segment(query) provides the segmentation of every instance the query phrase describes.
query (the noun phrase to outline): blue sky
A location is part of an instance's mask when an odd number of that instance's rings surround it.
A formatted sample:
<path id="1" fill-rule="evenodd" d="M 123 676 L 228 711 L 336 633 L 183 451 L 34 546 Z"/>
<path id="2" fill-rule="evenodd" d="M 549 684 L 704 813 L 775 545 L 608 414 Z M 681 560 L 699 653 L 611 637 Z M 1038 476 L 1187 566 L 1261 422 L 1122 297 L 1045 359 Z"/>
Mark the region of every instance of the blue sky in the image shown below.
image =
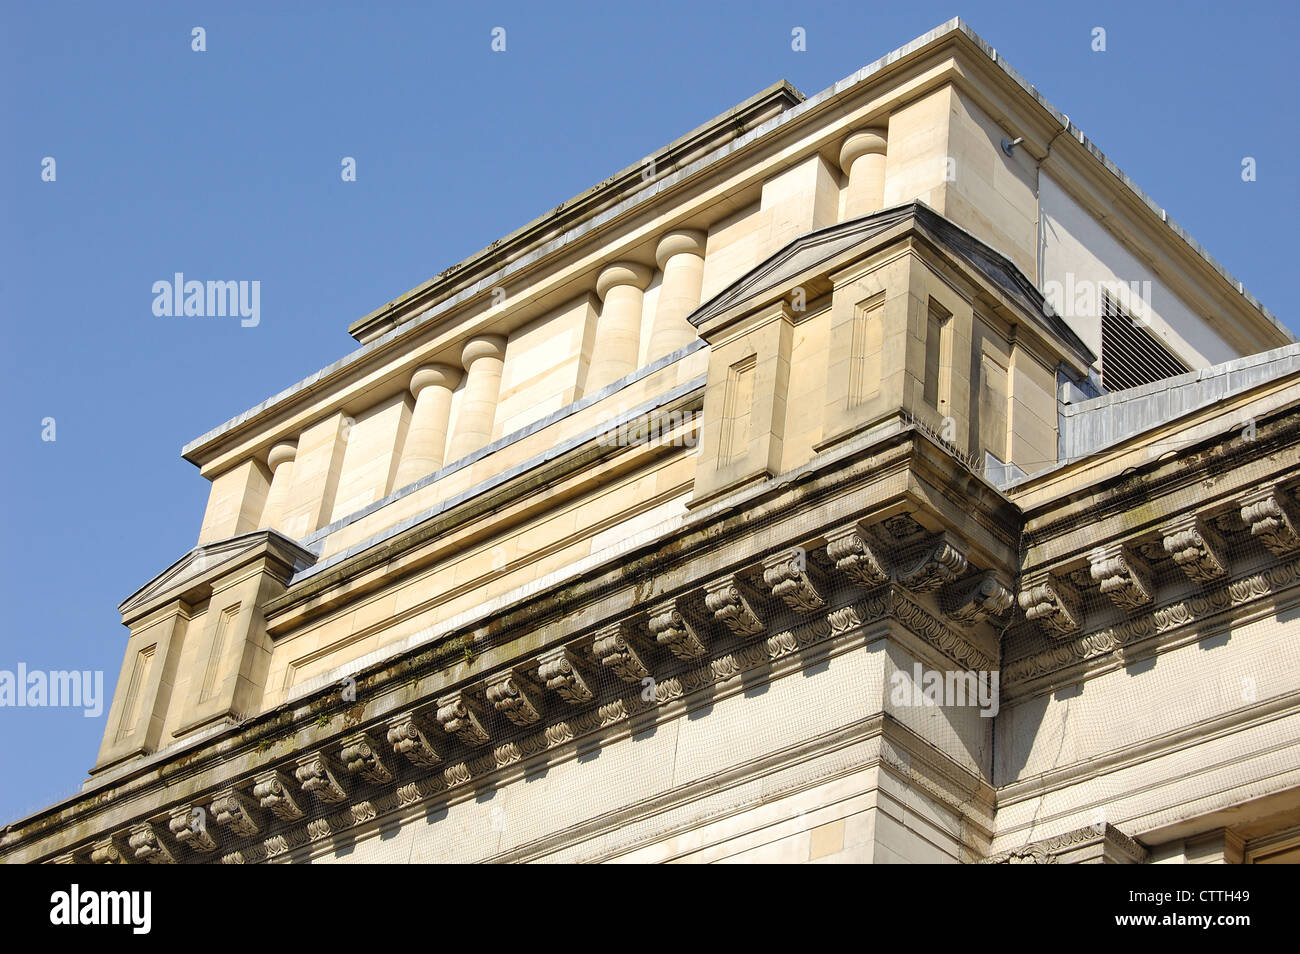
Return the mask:
<path id="1" fill-rule="evenodd" d="M 127 638 L 115 606 L 195 544 L 209 485 L 179 454 L 181 445 L 352 350 L 349 323 L 783 77 L 811 95 L 957 14 L 997 49 L 1293 330 L 1300 328 L 1289 294 L 1296 250 L 1297 157 L 1295 4 L 976 3 L 708 4 L 162 3 L 47 3 L 4 4 L 0 19 L 0 246 L 4 331 L 0 352 L 0 424 L 3 428 L 0 670 L 102 670 L 111 695 Z M 95 758 L 107 710 L 96 719 L 71 709 L 0 709 L 0 739 L 8 766 L 0 792 L 0 824 L 75 792 Z M 179 271 L 197 278 L 261 281 L 261 321 L 171 320 L 154 316 L 152 286 Z M 1241 181 L 1243 156 L 1256 157 L 1258 181 Z M 357 182 L 339 178 L 343 156 L 357 159 Z M 506 53 L 489 49 L 495 26 L 506 28 Z M 206 53 L 190 50 L 194 26 L 206 29 Z M 1090 49 L 1096 26 L 1106 28 L 1107 52 Z M 806 30 L 807 52 L 790 49 L 795 26 Z M 40 179 L 46 156 L 56 159 L 56 181 Z M 42 441 L 42 419 L 53 417 L 56 441 Z"/>

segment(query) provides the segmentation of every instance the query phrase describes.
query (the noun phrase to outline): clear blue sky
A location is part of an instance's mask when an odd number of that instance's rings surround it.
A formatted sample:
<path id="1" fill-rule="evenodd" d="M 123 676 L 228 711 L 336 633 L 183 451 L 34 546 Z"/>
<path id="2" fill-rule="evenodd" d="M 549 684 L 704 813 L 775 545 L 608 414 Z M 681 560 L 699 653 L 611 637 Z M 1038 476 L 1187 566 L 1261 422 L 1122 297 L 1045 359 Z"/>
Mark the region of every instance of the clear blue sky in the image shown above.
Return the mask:
<path id="1" fill-rule="evenodd" d="M 1298 328 L 1292 297 L 1297 240 L 1296 4 L 1084 3 L 712 3 L 566 4 L 56 2 L 5 3 L 0 24 L 3 335 L 0 412 L 4 436 L 1 668 L 104 670 L 106 695 L 115 686 L 126 638 L 115 606 L 195 544 L 209 485 L 178 453 L 184 443 L 347 353 L 349 323 L 781 78 L 811 95 L 957 14 L 994 46 L 1290 327 Z M 0 709 L 0 824 L 75 791 L 96 756 L 105 721 L 73 709 Z M 180 271 L 196 278 L 259 280 L 261 325 L 154 317 L 152 284 Z M 339 179 L 343 156 L 357 158 L 358 182 Z M 1258 181 L 1241 181 L 1241 157 L 1257 158 Z M 506 27 L 507 52 L 492 53 L 490 30 Z M 206 29 L 207 52 L 191 52 L 192 27 Z M 1089 49 L 1096 25 L 1107 29 L 1107 52 Z M 41 160 L 55 157 L 57 181 L 41 182 Z M 807 30 L 807 52 L 790 50 L 795 26 Z M 56 442 L 40 440 L 45 417 L 56 418 Z"/>

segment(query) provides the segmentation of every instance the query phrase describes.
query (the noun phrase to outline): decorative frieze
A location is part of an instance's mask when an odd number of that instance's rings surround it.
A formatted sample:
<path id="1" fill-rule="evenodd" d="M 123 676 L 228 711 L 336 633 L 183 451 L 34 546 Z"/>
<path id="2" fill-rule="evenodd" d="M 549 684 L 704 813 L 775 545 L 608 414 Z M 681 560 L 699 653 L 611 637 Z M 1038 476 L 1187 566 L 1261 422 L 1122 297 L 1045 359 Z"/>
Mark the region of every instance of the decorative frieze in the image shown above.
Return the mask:
<path id="1" fill-rule="evenodd" d="M 999 667 L 996 644 L 992 646 L 993 654 L 986 652 L 973 642 L 966 633 L 956 630 L 929 613 L 912 598 L 908 591 L 899 586 L 891 586 L 879 592 L 879 597 L 854 607 L 854 612 L 862 622 L 888 617 L 896 619 L 910 631 L 967 669 L 981 671 L 990 671 Z"/>
<path id="2" fill-rule="evenodd" d="M 566 702 L 572 705 L 580 705 L 592 700 L 593 692 L 583 677 L 577 655 L 567 647 L 559 646 L 540 655 L 537 659 L 538 677 L 548 690 L 556 693 Z"/>
<path id="3" fill-rule="evenodd" d="M 714 618 L 728 628 L 734 635 L 747 639 L 761 635 L 766 628 L 753 609 L 743 590 L 742 585 L 734 575 L 729 575 L 705 585 L 705 605 Z"/>
<path id="4" fill-rule="evenodd" d="M 392 781 L 393 775 L 380 756 L 376 746 L 367 734 L 359 733 L 344 740 L 343 747 L 340 752 L 340 757 L 349 773 L 360 776 L 371 784 L 385 784 Z"/>
<path id="5" fill-rule="evenodd" d="M 262 829 L 259 813 L 250 799 L 237 789 L 231 788 L 218 793 L 211 802 L 210 809 L 218 824 L 224 826 L 237 836 L 250 837 L 259 834 Z"/>
<path id="6" fill-rule="evenodd" d="M 449 788 L 470 784 L 492 772 L 518 764 L 559 745 L 568 745 L 585 734 L 625 722 L 639 712 L 731 680 L 800 648 L 847 635 L 870 622 L 892 617 L 963 666 L 980 669 L 994 668 L 996 661 L 914 603 L 900 586 L 886 586 L 862 602 L 843 605 L 821 617 L 805 620 L 779 636 L 791 645 L 773 647 L 772 640 L 751 644 L 656 682 L 653 701 L 633 693 L 624 698 L 608 697 L 602 704 L 555 725 L 505 741 L 446 768 L 435 777 L 406 784 L 385 794 L 349 805 L 336 776 L 336 764 L 321 752 L 299 759 L 294 775 L 318 798 L 345 803 L 334 814 L 307 822 L 292 796 L 293 782 L 280 770 L 268 770 L 254 778 L 253 795 L 265 809 L 296 825 L 266 831 L 256 818 L 259 811 L 244 793 L 234 787 L 215 795 L 210 809 L 221 825 L 242 836 L 264 836 L 260 844 L 245 845 L 222 856 L 223 863 L 248 863 L 275 859 L 304 844 L 328 838 Z M 563 681 L 567 690 L 581 684 L 596 702 L 594 684 L 580 677 L 583 664 L 567 647 L 558 647 L 539 656 L 538 674 Z M 387 722 L 388 740 L 405 757 L 428 748 L 418 716 L 406 713 Z M 439 722 L 450 732 L 466 731 L 460 721 L 481 726 L 473 701 L 460 692 L 439 699 Z M 357 775 L 371 770 L 375 747 L 369 733 L 346 737 L 340 756 Z M 606 629 L 605 640 L 622 641 L 625 630 L 617 626 Z M 403 742 L 414 743 L 403 752 Z"/>
<path id="7" fill-rule="evenodd" d="M 330 760 L 324 753 L 316 752 L 301 756 L 296 763 L 295 776 L 303 791 L 311 794 L 321 802 L 332 804 L 344 801 L 348 794 L 338 779 Z"/>
<path id="8" fill-rule="evenodd" d="M 128 843 L 135 860 L 152 864 L 175 864 L 176 860 L 152 823 L 147 821 L 131 826 Z"/>
<path id="9" fill-rule="evenodd" d="M 1122 609 L 1132 610 L 1151 603 L 1153 591 L 1148 570 L 1139 558 L 1125 550 L 1119 543 L 1096 548 L 1089 554 L 1090 576 L 1094 583 L 1098 584 L 1100 592 Z"/>
<path id="10" fill-rule="evenodd" d="M 773 596 L 780 599 L 797 612 L 812 612 L 823 609 L 826 605 L 826 600 L 810 573 L 806 550 L 796 547 L 772 555 L 763 560 L 763 581 L 770 589 Z"/>
<path id="11" fill-rule="evenodd" d="M 1027 620 L 1044 628 L 1048 634 L 1056 638 L 1064 638 L 1078 631 L 1082 624 L 1082 615 L 1075 595 L 1069 585 L 1060 580 L 1054 580 L 1048 573 L 1039 573 L 1023 581 L 1018 597 L 1018 602 Z"/>
<path id="12" fill-rule="evenodd" d="M 635 637 L 630 632 L 631 626 L 625 621 L 620 621 L 604 628 L 596 633 L 592 646 L 592 654 L 602 666 L 611 670 L 624 682 L 639 684 L 642 679 L 649 677 L 650 671 L 634 644 Z"/>
<path id="13" fill-rule="evenodd" d="M 1240 512 L 1243 523 L 1248 527 L 1253 538 L 1257 539 L 1274 554 L 1285 555 L 1300 547 L 1300 535 L 1297 531 L 1298 521 L 1286 496 L 1279 485 L 1271 485 L 1246 494 L 1240 501 Z"/>
<path id="14" fill-rule="evenodd" d="M 875 545 L 857 524 L 827 533 L 826 555 L 834 565 L 836 572 L 844 577 L 848 583 L 865 588 L 872 588 L 888 582 L 889 575 Z"/>
<path id="15" fill-rule="evenodd" d="M 404 807 L 419 802 L 428 797 L 445 790 L 445 784 L 441 776 L 436 776 L 426 779 L 418 779 L 398 787 L 396 791 L 396 802 L 399 807 Z"/>
<path id="16" fill-rule="evenodd" d="M 457 691 L 437 700 L 437 721 L 447 733 L 455 736 L 470 747 L 485 745 L 491 740 L 489 734 L 483 726 L 476 709 L 475 703 L 465 695 L 464 691 Z"/>
<path id="17" fill-rule="evenodd" d="M 507 670 L 489 677 L 486 689 L 486 697 L 496 710 L 516 726 L 527 726 L 538 722 L 540 718 L 540 703 L 530 682 L 519 673 Z"/>
<path id="18" fill-rule="evenodd" d="M 660 604 L 649 611 L 648 629 L 659 644 L 665 646 L 678 658 L 686 660 L 695 659 L 705 655 L 706 651 L 703 641 L 681 611 L 679 599 L 672 599 Z"/>
<path id="19" fill-rule="evenodd" d="M 1198 582 L 1209 582 L 1226 574 L 1228 564 L 1222 541 L 1214 531 L 1204 524 L 1192 513 L 1167 524 L 1161 530 L 1164 551 L 1181 570 L 1192 580 Z"/>
<path id="20" fill-rule="evenodd" d="M 945 615 L 955 622 L 964 625 L 976 625 L 991 616 L 1000 616 L 1013 605 L 1014 599 L 1011 589 L 1002 582 L 994 571 L 987 571 L 981 574 L 950 584 L 942 590 L 940 602 Z"/>
<path id="21" fill-rule="evenodd" d="M 205 853 L 215 850 L 218 845 L 208 830 L 208 809 L 200 806 L 183 805 L 172 809 L 169 816 L 168 827 L 174 839 L 182 846 L 196 852 Z"/>
<path id="22" fill-rule="evenodd" d="M 265 858 L 269 860 L 284 854 L 306 843 L 308 839 L 306 831 L 302 829 L 288 829 L 283 832 L 274 834 L 265 839 L 262 844 Z"/>
<path id="23" fill-rule="evenodd" d="M 429 741 L 425 733 L 422 720 L 412 713 L 405 713 L 390 720 L 387 724 L 387 740 L 397 754 L 401 755 L 417 766 L 431 768 L 442 762 L 442 757 Z"/>
<path id="24" fill-rule="evenodd" d="M 305 813 L 294 796 L 292 789 L 293 785 L 288 776 L 278 770 L 270 770 L 254 776 L 253 796 L 257 799 L 261 807 L 269 811 L 282 820 L 293 820 L 302 817 Z"/>

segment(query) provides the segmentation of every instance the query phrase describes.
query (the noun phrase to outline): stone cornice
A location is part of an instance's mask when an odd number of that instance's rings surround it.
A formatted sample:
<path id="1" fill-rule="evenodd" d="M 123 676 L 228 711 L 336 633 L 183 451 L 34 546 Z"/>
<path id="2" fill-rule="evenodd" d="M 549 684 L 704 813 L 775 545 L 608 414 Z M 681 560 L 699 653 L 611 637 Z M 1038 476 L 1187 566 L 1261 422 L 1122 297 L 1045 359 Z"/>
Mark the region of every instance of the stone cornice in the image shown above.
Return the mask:
<path id="1" fill-rule="evenodd" d="M 157 804 L 156 788 L 188 793 L 183 803 L 166 806 L 166 819 L 215 800 L 233 835 L 256 831 L 255 843 L 234 849 L 249 858 L 268 859 L 391 810 L 386 801 L 369 798 L 344 807 L 358 784 L 398 786 L 394 799 L 411 801 L 458 787 L 599 730 L 757 669 L 777 673 L 801 668 L 804 648 L 829 640 L 860 639 L 887 623 L 962 668 L 996 668 L 996 640 L 945 624 L 931 593 L 945 581 L 944 567 L 964 571 L 965 563 L 935 556 L 936 579 L 918 552 L 966 550 L 966 544 L 946 536 L 930 544 L 923 537 L 898 547 L 889 519 L 883 525 L 856 524 L 857 531 L 876 541 L 886 582 L 864 594 L 861 574 L 841 574 L 820 543 L 780 551 L 781 578 L 766 580 L 760 559 L 743 570 L 744 586 L 766 628 L 738 632 L 706 606 L 705 594 L 724 592 L 699 580 L 666 603 L 642 602 L 621 619 L 631 639 L 644 649 L 655 646 L 653 701 L 636 685 L 609 697 L 619 681 L 598 683 L 589 676 L 611 663 L 591 649 L 604 630 L 569 631 L 562 644 L 521 657 L 477 646 L 489 668 L 449 666 L 461 644 L 454 642 L 386 662 L 356 675 L 361 706 L 342 706 L 329 688 L 296 706 L 262 716 L 190 751 L 160 753 L 164 761 L 138 776 L 119 776 L 109 788 L 116 796 L 105 802 L 102 785 L 46 814 L 46 821 L 7 828 L 3 848 L 8 855 L 50 826 L 83 830 L 105 812 L 119 815 L 133 804 Z M 782 585 L 814 571 L 820 582 L 818 600 L 788 600 Z M 155 840 L 174 855 L 182 850 L 154 825 L 139 837 L 135 857 L 152 857 Z M 294 760 L 285 763 L 263 757 L 271 737 L 293 742 Z M 577 707 L 574 716 L 555 723 L 541 717 L 553 692 L 564 707 Z M 589 700 L 556 662 L 561 647 L 571 675 L 588 674 Z M 305 820 L 306 828 L 272 832 L 270 819 Z M 389 731 L 407 715 L 423 726 L 418 734 Z M 561 600 L 559 625 L 572 627 L 574 604 Z M 495 641 L 507 652 L 515 644 L 508 626 Z M 344 730 L 318 731 L 332 723 L 332 715 L 343 714 Z M 641 562 L 623 568 L 632 576 L 653 564 Z M 410 740 L 425 758 L 410 758 Z M 281 785 L 278 797 L 267 785 Z M 136 827 L 152 819 L 125 822 Z"/>
<path id="2" fill-rule="evenodd" d="M 711 706 L 727 695 L 751 690 L 756 682 L 792 675 L 801 670 L 801 654 L 815 645 L 832 655 L 847 652 L 880 635 L 878 624 L 893 619 L 943 653 L 954 651 L 982 667 L 995 665 L 915 604 L 900 588 L 889 586 L 859 602 L 850 603 L 702 663 L 697 657 L 674 674 L 653 681 L 653 699 L 641 685 L 627 686 L 625 692 L 590 700 L 574 716 L 557 721 L 534 718 L 515 723 L 529 731 L 512 737 L 491 736 L 476 719 L 464 756 L 440 766 L 437 771 L 378 778 L 377 784 L 393 791 L 356 793 L 369 796 L 350 802 L 317 753 L 299 757 L 313 768 L 309 778 L 328 778 L 325 814 L 297 822 L 287 830 L 257 836 L 220 855 L 224 863 L 266 862 L 302 846 L 319 843 L 321 850 L 330 851 L 329 839 L 360 829 L 431 798 L 464 799 L 517 777 L 529 760 L 559 750 L 566 759 L 595 740 L 605 745 L 702 706 Z M 948 765 L 936 753 L 917 759 L 929 747 L 915 739 L 900 753 L 881 752 L 880 761 L 909 778 L 925 776 L 931 793 L 956 806 L 976 799 L 984 804 L 986 838 L 992 831 L 992 791 L 987 784 Z M 470 696 L 462 691 L 439 699 L 439 718 L 445 710 L 448 733 L 459 735 L 465 730 L 460 723 L 473 713 L 465 708 Z M 487 702 L 493 699 L 492 687 L 512 678 L 504 674 L 479 683 L 488 685 Z M 712 776 L 703 784 L 714 788 L 719 780 Z M 688 789 L 673 793 L 676 799 L 688 797 Z M 782 758 L 793 759 L 798 752 L 787 752 Z"/>
<path id="3" fill-rule="evenodd" d="M 1001 662 L 997 637 L 1010 621 L 1006 565 L 989 566 L 986 553 L 948 527 L 932 526 L 944 494 L 926 491 L 926 508 L 909 500 L 910 479 L 929 468 L 940 474 L 943 452 L 914 431 L 903 431 L 859 449 L 848 443 L 806 479 L 746 493 L 741 512 L 733 504 L 693 518 L 692 531 L 739 558 L 731 568 L 692 562 L 689 538 L 657 541 L 594 572 L 578 585 L 537 593 L 489 623 L 448 633 L 354 672 L 358 701 L 343 702 L 330 684 L 282 708 L 131 768 L 32 819 L 8 827 L 0 838 L 5 856 L 88 858 L 197 861 L 230 854 L 232 860 L 267 860 L 364 826 L 430 798 L 450 798 L 513 778 L 535 757 L 568 757 L 578 743 L 601 742 L 670 716 L 698 693 L 740 692 L 756 678 L 779 678 L 806 665 L 809 649 L 834 653 L 885 636 L 910 643 L 909 652 L 964 669 L 1003 669 L 1004 702 L 1033 683 L 1166 634 L 1203 633 L 1204 621 L 1216 614 L 1259 612 L 1300 582 L 1300 556 L 1274 525 L 1290 505 L 1269 487 L 1254 487 L 1239 500 L 1242 517 L 1266 526 L 1256 555 L 1268 565 L 1206 570 L 1210 589 L 1170 600 L 1166 588 L 1147 590 L 1151 598 L 1107 609 L 1128 617 L 1100 631 L 1081 613 L 1079 633 L 1040 653 Z M 1164 524 L 1175 546 L 1132 550 L 1144 560 L 1163 559 L 1184 588 L 1200 582 L 1172 561 L 1188 549 L 1188 517 Z M 176 822 L 204 807 L 216 823 L 216 849 Z M 1109 550 L 1099 558 L 1105 579 L 1122 572 Z M 41 841 L 74 830 L 84 842 Z M 870 501 L 868 512 L 840 510 L 853 501 Z M 825 527 L 817 537 L 798 536 L 798 527 Z M 975 509 L 1007 505 L 995 494 Z M 947 468 L 951 480 L 970 479 L 962 468 Z"/>
<path id="4" fill-rule="evenodd" d="M 1300 445 L 1300 410 L 1293 404 L 1275 410 L 1255 420 L 1254 440 L 1245 440 L 1235 425 L 1180 449 L 1175 458 L 1162 457 L 1027 511 L 1023 544 L 1027 553 L 1026 568 L 1034 568 L 1070 557 L 1080 558 L 1097 538 L 1097 528 L 1113 518 L 1124 518 L 1126 532 L 1141 529 L 1149 530 L 1178 515 L 1154 508 L 1150 504 L 1183 493 L 1195 499 L 1198 510 L 1209 510 L 1215 500 L 1222 507 L 1231 507 L 1231 499 L 1249 485 L 1291 473 L 1281 456 Z M 1058 545 L 1049 561 L 1037 556 L 1034 551 L 1070 534 L 1079 535 L 1082 541 L 1072 546 L 1068 555 Z M 1126 515 L 1137 510 L 1149 515 L 1145 528 L 1133 528 Z M 1215 412 L 1210 409 L 1197 416 L 1210 416 Z M 1075 466 L 1088 468 L 1087 460 Z"/>
<path id="5" fill-rule="evenodd" d="M 1085 676 L 1087 664 L 1125 650 L 1124 663 L 1131 663 L 1134 658 L 1129 651 L 1150 640 L 1158 644 L 1171 644 L 1182 636 L 1200 640 L 1219 618 L 1234 618 L 1247 606 L 1271 606 L 1278 598 L 1300 586 L 1300 550 L 1294 558 L 1212 585 L 1202 584 L 1194 594 L 1169 599 L 1115 624 L 1096 629 L 1078 628 L 1049 648 L 1005 662 L 1002 675 L 1004 701 L 1011 701 L 1032 689 L 1038 682 L 1050 676 L 1053 688 L 1059 688 L 1067 677 L 1072 682 Z"/>

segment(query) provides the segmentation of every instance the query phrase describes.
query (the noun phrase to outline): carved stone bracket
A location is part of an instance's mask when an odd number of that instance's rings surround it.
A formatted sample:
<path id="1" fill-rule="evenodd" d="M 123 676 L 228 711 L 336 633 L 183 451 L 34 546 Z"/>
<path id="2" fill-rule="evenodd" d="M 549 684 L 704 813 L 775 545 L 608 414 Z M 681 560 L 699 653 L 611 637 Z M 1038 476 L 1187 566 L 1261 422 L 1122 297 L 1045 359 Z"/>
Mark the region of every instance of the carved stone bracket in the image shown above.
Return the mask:
<path id="1" fill-rule="evenodd" d="M 484 745 L 490 741 L 490 735 L 483 726 L 475 703 L 461 690 L 438 699 L 436 719 L 446 732 L 457 737 L 465 744 L 472 747 Z"/>
<path id="2" fill-rule="evenodd" d="M 806 552 L 801 548 L 792 548 L 772 555 L 763 560 L 763 581 L 770 589 L 773 596 L 781 599 L 792 609 L 798 612 L 814 612 L 826 607 L 826 600 L 811 575 Z"/>
<path id="3" fill-rule="evenodd" d="M 425 733 L 423 722 L 412 713 L 406 713 L 390 720 L 387 725 L 387 740 L 397 754 L 401 755 L 417 766 L 431 768 L 442 762 L 442 756 L 430 743 Z"/>
<path id="4" fill-rule="evenodd" d="M 1207 582 L 1226 575 L 1228 564 L 1223 543 L 1216 533 L 1193 514 L 1189 514 L 1169 523 L 1161 528 L 1164 550 L 1178 567 L 1192 580 L 1198 582 Z"/>
<path id="5" fill-rule="evenodd" d="M 127 835 L 119 832 L 97 842 L 92 847 L 90 851 L 90 862 L 96 864 L 126 864 L 131 863 L 135 860 L 132 850 L 127 841 Z"/>
<path id="6" fill-rule="evenodd" d="M 486 688 L 486 697 L 496 711 L 507 717 L 515 726 L 526 726 L 539 722 L 542 705 L 531 682 L 520 673 L 507 670 L 489 677 Z"/>
<path id="7" fill-rule="evenodd" d="M 366 733 L 359 733 L 345 739 L 340 756 L 350 774 L 359 775 L 371 784 L 385 784 L 392 781 L 393 775 L 379 754 L 378 748 Z"/>
<path id="8" fill-rule="evenodd" d="M 1300 547 L 1300 532 L 1296 531 L 1300 523 L 1290 503 L 1278 485 L 1271 485 L 1248 493 L 1240 499 L 1240 513 L 1253 538 L 1257 539 L 1276 555 L 1284 555 Z"/>
<path id="9" fill-rule="evenodd" d="M 901 585 L 914 592 L 929 592 L 953 582 L 966 572 L 968 563 L 964 550 L 950 534 L 941 533 L 929 541 L 909 559 L 902 561 L 895 571 L 895 579 Z"/>
<path id="10" fill-rule="evenodd" d="M 631 683 L 639 683 L 643 679 L 649 677 L 650 672 L 635 645 L 635 637 L 631 634 L 631 625 L 624 620 L 605 627 L 597 632 L 592 647 L 592 653 L 602 666 L 611 670 L 623 681 Z"/>
<path id="11" fill-rule="evenodd" d="M 302 756 L 296 761 L 295 776 L 304 792 L 312 793 L 319 801 L 332 804 L 346 800 L 347 792 L 339 781 L 329 758 L 324 753 L 316 752 Z"/>
<path id="12" fill-rule="evenodd" d="M 538 677 L 548 690 L 556 693 L 566 702 L 572 705 L 579 705 L 591 701 L 594 697 L 591 689 L 583 677 L 581 665 L 576 654 L 566 647 L 559 646 L 540 655 L 536 661 L 538 668 Z"/>
<path id="13" fill-rule="evenodd" d="M 990 570 L 966 580 L 962 580 L 948 585 L 940 593 L 940 603 L 944 612 L 952 621 L 965 625 L 976 625 L 991 616 L 999 616 L 1007 611 L 1014 603 L 1012 591 L 998 576 L 995 572 Z"/>
<path id="14" fill-rule="evenodd" d="M 889 578 L 884 562 L 875 545 L 861 527 L 856 524 L 827 533 L 826 555 L 833 563 L 836 571 L 850 583 L 865 588 L 872 588 L 888 582 Z"/>
<path id="15" fill-rule="evenodd" d="M 734 635 L 747 639 L 761 635 L 765 630 L 765 626 L 753 609 L 743 590 L 742 585 L 733 574 L 705 585 L 705 605 L 714 618 L 725 625 Z"/>
<path id="16" fill-rule="evenodd" d="M 1094 549 L 1089 555 L 1091 579 L 1099 585 L 1100 592 L 1108 597 L 1122 609 L 1131 610 L 1151 603 L 1153 591 L 1149 572 L 1140 558 L 1128 552 L 1118 543 Z"/>
<path id="17" fill-rule="evenodd" d="M 184 805 L 174 808 L 170 813 L 168 827 L 174 839 L 182 846 L 196 852 L 205 853 L 215 850 L 217 845 L 208 828 L 208 817 L 209 809 L 199 806 Z"/>
<path id="18" fill-rule="evenodd" d="M 293 793 L 294 784 L 287 775 L 278 770 L 270 770 L 254 776 L 253 794 L 262 808 L 269 810 L 277 817 L 283 820 L 292 820 L 300 818 L 305 814 Z"/>
<path id="19" fill-rule="evenodd" d="M 694 659 L 705 655 L 706 651 L 703 641 L 681 611 L 679 599 L 671 599 L 660 604 L 649 610 L 648 628 L 658 643 L 666 647 L 678 658 L 686 660 Z"/>
<path id="20" fill-rule="evenodd" d="M 175 864 L 175 859 L 152 822 L 145 821 L 131 826 L 128 841 L 133 856 L 139 861 L 155 864 Z"/>
<path id="21" fill-rule="evenodd" d="M 1059 580 L 1054 580 L 1048 573 L 1040 573 L 1023 581 L 1018 597 L 1018 602 L 1027 620 L 1042 627 L 1054 638 L 1063 638 L 1078 631 L 1082 623 L 1082 615 L 1075 595 L 1069 585 Z"/>
<path id="22" fill-rule="evenodd" d="M 262 829 L 262 824 L 257 810 L 250 799 L 238 790 L 231 788 L 219 792 L 214 798 L 210 806 L 210 810 L 218 823 L 237 835 L 247 837 L 259 834 Z"/>

